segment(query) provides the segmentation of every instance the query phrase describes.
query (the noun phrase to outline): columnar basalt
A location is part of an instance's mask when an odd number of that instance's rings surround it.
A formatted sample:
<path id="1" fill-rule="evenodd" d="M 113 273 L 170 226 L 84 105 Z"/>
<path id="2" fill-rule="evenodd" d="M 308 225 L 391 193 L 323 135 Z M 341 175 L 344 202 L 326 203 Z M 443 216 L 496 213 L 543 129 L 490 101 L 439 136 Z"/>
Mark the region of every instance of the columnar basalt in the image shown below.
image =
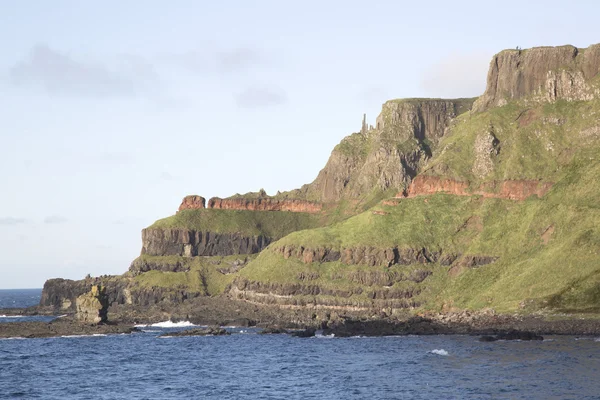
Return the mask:
<path id="1" fill-rule="evenodd" d="M 238 233 L 220 233 L 206 232 L 184 229 L 147 228 L 142 231 L 142 254 L 154 256 L 167 256 L 172 255 L 188 257 L 201 256 L 222 256 L 238 254 L 252 254 L 257 253 L 263 249 L 271 242 L 271 238 L 262 235 L 252 236 L 248 236 Z"/>
<path id="2" fill-rule="evenodd" d="M 596 44 L 585 49 L 579 49 L 573 46 L 547 47 L 541 47 L 524 50 L 505 50 L 495 55 L 491 61 L 487 79 L 487 86 L 483 95 L 473 105 L 474 112 L 481 112 L 496 106 L 502 106 L 508 101 L 532 95 L 544 101 L 554 101 L 558 99 L 573 100 L 590 100 L 596 94 L 586 83 L 600 72 L 600 45 Z"/>

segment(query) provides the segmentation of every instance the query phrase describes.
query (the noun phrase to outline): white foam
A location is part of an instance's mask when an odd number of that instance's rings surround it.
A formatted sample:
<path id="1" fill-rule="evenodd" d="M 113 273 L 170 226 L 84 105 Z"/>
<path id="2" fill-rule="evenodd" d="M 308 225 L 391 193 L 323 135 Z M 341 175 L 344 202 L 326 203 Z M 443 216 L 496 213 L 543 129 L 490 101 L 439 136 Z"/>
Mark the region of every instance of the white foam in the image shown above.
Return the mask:
<path id="1" fill-rule="evenodd" d="M 449 354 L 446 350 L 442 349 L 435 349 L 431 351 L 430 352 L 430 353 L 439 355 L 444 356 L 448 356 Z"/>
<path id="2" fill-rule="evenodd" d="M 315 337 L 323 339 L 330 339 L 335 337 L 335 334 L 326 335 L 320 334 L 316 334 Z"/>
<path id="3" fill-rule="evenodd" d="M 169 320 L 169 321 L 160 322 L 149 325 L 144 325 L 150 327 L 169 328 L 188 327 L 197 326 L 189 321 L 185 321 L 175 322 Z"/>
<path id="4" fill-rule="evenodd" d="M 28 316 L 18 315 L 0 315 L 0 318 L 24 318 Z"/>
<path id="5" fill-rule="evenodd" d="M 595 338 L 594 341 L 596 342 L 600 342 L 600 338 Z"/>
<path id="6" fill-rule="evenodd" d="M 0 340 L 23 340 L 27 338 L 22 337 L 9 337 L 7 338 L 0 338 Z"/>
<path id="7" fill-rule="evenodd" d="M 59 337 L 64 338 L 76 338 L 93 337 L 101 337 L 108 336 L 105 334 L 92 334 L 90 335 L 64 335 Z"/>

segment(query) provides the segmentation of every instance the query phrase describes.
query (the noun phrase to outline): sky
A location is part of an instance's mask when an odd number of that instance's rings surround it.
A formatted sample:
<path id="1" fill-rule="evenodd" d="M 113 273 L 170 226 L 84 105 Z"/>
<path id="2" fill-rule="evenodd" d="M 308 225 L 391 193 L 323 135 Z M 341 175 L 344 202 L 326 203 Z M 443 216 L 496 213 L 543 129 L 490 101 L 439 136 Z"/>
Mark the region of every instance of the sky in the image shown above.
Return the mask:
<path id="1" fill-rule="evenodd" d="M 597 19 L 600 9 L 598 1 L 409 1 L 188 1 L 18 1 L 0 0 L 0 260 L 0 289 L 41 287 L 47 278 L 71 278 L 124 273 L 141 250 L 141 229 L 175 212 L 185 194 L 198 194 L 208 198 L 265 189 L 269 194 L 298 187 L 313 180 L 325 164 L 333 147 L 345 136 L 360 129 L 363 112 L 372 124 L 386 99 L 409 97 L 474 97 L 483 93 L 490 58 L 504 48 L 571 44 L 582 48 L 600 41 Z"/>

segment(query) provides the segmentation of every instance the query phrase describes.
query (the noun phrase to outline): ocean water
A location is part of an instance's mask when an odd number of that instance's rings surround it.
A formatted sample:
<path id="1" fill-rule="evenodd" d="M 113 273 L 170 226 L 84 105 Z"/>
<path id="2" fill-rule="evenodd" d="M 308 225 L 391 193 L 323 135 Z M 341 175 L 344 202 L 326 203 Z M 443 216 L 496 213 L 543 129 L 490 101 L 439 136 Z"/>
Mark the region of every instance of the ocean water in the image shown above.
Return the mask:
<path id="1" fill-rule="evenodd" d="M 295 338 L 285 335 L 258 335 L 255 328 L 229 328 L 232 336 L 159 338 L 158 334 L 187 328 L 166 323 L 140 327 L 142 332 L 129 335 L 120 335 L 0 340 L 0 398 L 48 399 L 380 399 L 597 399 L 600 395 L 600 342 L 593 338 L 553 337 L 542 342 L 503 341 L 491 343 L 479 343 L 476 337 L 454 335 L 448 336 L 415 336 L 368 338 L 337 338 L 333 337 Z"/>

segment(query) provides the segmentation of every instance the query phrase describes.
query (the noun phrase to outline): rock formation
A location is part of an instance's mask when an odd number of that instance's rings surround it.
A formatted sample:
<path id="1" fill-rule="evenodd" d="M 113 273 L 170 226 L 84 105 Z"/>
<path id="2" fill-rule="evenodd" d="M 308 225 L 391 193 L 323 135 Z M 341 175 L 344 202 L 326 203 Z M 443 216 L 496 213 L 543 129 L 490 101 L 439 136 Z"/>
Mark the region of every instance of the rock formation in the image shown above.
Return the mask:
<path id="1" fill-rule="evenodd" d="M 99 285 L 94 285 L 88 293 L 78 296 L 76 302 L 77 319 L 81 322 L 89 324 L 95 324 L 107 322 L 108 305 L 108 298 L 103 287 Z"/>
<path id="2" fill-rule="evenodd" d="M 416 175 L 422 162 L 431 156 L 433 149 L 446 132 L 456 116 L 470 109 L 473 99 L 440 100 L 436 99 L 409 99 L 388 101 L 383 106 L 374 130 L 365 131 L 346 137 L 333 151 L 326 165 L 319 173 L 315 181 L 299 190 L 300 195 L 328 203 L 346 199 L 356 199 L 373 190 L 402 189 Z"/>
<path id="3" fill-rule="evenodd" d="M 184 198 L 178 210 L 180 211 L 186 209 L 204 209 L 205 207 L 205 198 L 201 196 L 195 195 L 191 195 L 184 197 Z"/>
<path id="4" fill-rule="evenodd" d="M 424 175 L 419 175 L 410 185 L 407 195 L 400 193 L 396 196 L 397 198 L 408 197 L 413 197 L 423 195 L 429 195 L 437 193 L 443 193 L 461 196 L 466 196 L 479 195 L 485 198 L 500 198 L 512 200 L 524 200 L 531 196 L 535 195 L 541 198 L 551 189 L 552 183 L 533 180 L 510 180 L 498 182 L 494 181 L 485 183 L 479 188 L 470 188 L 469 182 Z"/>
<path id="5" fill-rule="evenodd" d="M 322 210 L 322 205 L 316 202 L 311 202 L 298 199 L 289 199 L 261 198 L 231 198 L 223 199 L 214 197 L 209 200 L 208 205 L 209 209 L 243 210 L 258 211 L 287 211 L 294 212 L 317 213 Z"/>
<path id="6" fill-rule="evenodd" d="M 573 100 L 589 100 L 598 93 L 590 88 L 587 82 L 598 74 L 600 67 L 600 43 L 584 49 L 579 49 L 573 46 L 547 47 L 540 47 L 524 50 L 505 50 L 494 56 L 490 64 L 485 93 L 473 104 L 473 111 L 482 112 L 492 107 L 505 105 L 507 101 L 537 94 L 539 98 L 548 101 L 554 101 L 558 99 Z"/>
<path id="7" fill-rule="evenodd" d="M 202 256 L 218 256 L 240 254 L 253 254 L 262 250 L 270 243 L 272 239 L 268 237 L 260 235 L 254 236 L 248 236 L 238 233 L 218 233 L 206 232 L 184 229 L 150 228 L 142 229 L 142 250 L 141 254 L 156 256 L 165 256 L 174 255 L 187 257 Z"/>

